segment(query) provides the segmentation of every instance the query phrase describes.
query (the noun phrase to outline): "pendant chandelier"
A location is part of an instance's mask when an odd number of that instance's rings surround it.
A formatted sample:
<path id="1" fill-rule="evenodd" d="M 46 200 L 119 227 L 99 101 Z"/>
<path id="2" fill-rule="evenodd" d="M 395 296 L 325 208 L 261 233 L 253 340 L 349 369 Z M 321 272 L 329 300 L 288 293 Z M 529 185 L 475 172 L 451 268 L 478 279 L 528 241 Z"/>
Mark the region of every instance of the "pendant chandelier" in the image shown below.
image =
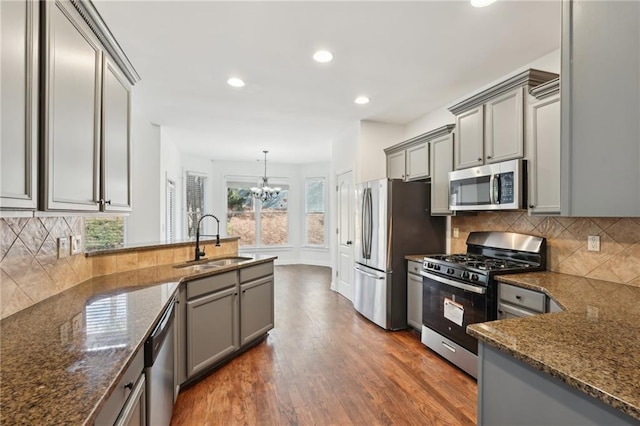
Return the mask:
<path id="1" fill-rule="evenodd" d="M 263 202 L 270 200 L 277 197 L 281 191 L 281 187 L 271 187 L 268 185 L 267 168 L 267 161 L 266 157 L 268 152 L 269 151 L 265 150 L 263 152 L 265 157 L 264 162 L 264 176 L 259 179 L 258 187 L 251 187 L 252 196 L 256 199 L 260 200 Z"/>

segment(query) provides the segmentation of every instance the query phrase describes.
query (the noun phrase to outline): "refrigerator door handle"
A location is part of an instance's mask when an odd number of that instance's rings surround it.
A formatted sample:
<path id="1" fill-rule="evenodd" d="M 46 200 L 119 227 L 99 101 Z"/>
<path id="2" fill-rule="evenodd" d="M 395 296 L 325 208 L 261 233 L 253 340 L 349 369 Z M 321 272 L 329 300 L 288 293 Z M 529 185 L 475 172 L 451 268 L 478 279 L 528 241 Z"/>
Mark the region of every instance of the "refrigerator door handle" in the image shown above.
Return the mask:
<path id="1" fill-rule="evenodd" d="M 367 208 L 368 216 L 368 232 L 367 247 L 366 258 L 371 259 L 373 225 L 372 220 L 373 213 L 372 210 L 373 207 L 372 202 L 372 193 L 370 187 L 367 190 L 367 196 L 368 204 Z"/>
<path id="2" fill-rule="evenodd" d="M 377 280 L 384 280 L 385 278 L 386 277 L 381 277 L 364 271 L 354 266 L 353 269 L 359 273 L 360 273 L 366 276 L 373 278 Z"/>
<path id="3" fill-rule="evenodd" d="M 362 258 L 366 260 L 366 246 L 367 244 L 365 236 L 366 234 L 366 223 L 367 225 L 366 217 L 367 189 L 365 188 L 362 194 L 362 202 L 361 225 L 361 230 L 362 252 Z"/>

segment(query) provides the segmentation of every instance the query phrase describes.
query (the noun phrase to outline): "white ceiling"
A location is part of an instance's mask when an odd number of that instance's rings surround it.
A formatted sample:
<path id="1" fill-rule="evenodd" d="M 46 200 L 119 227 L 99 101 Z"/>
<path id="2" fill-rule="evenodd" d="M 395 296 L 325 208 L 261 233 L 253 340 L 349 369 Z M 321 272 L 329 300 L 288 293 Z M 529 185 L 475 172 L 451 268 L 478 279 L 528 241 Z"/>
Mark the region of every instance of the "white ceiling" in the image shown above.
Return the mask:
<path id="1" fill-rule="evenodd" d="M 366 120 L 403 124 L 451 102 L 537 58 L 558 48 L 560 44 L 560 3 L 556 1 L 500 1 L 486 8 L 476 9 L 466 1 L 378 2 L 308 1 L 279 2 L 213 1 L 93 1 L 143 79 L 134 88 L 134 106 L 150 120 L 165 127 L 181 151 L 222 160 L 253 160 L 262 158 L 262 149 L 270 149 L 269 160 L 290 163 L 329 161 L 331 140 L 350 123 Z M 320 47 L 332 51 L 335 59 L 330 64 L 317 64 L 311 56 Z M 248 85 L 240 90 L 225 84 L 231 75 L 242 77 Z M 372 98 L 368 105 L 356 105 L 352 100 L 361 93 Z"/>

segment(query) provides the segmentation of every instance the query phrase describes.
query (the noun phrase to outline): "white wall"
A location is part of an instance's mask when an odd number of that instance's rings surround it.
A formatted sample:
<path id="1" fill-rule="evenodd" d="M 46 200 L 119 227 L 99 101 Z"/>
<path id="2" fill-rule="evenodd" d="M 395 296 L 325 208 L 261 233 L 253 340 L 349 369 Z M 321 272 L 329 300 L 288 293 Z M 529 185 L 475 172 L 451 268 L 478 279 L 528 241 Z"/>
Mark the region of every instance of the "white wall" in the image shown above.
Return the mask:
<path id="1" fill-rule="evenodd" d="M 404 134 L 402 140 L 406 140 L 445 125 L 450 124 L 455 124 L 455 116 L 448 111 L 447 107 L 455 104 L 467 98 L 473 94 L 487 89 L 502 81 L 507 77 L 521 72 L 531 68 L 552 72 L 560 74 L 560 49 L 556 49 L 548 54 L 520 67 L 476 90 L 458 99 L 453 99 L 447 104 L 422 116 L 417 119 L 406 124 L 404 130 Z"/>
<path id="2" fill-rule="evenodd" d="M 383 150 L 404 140 L 404 126 L 364 120 L 360 122 L 360 135 L 357 148 L 358 168 L 358 172 L 356 175 L 356 182 L 364 182 L 384 178 L 386 177 L 386 156 Z"/>
<path id="3" fill-rule="evenodd" d="M 161 240 L 161 216 L 164 210 L 160 211 L 160 193 L 158 189 L 158 177 L 160 173 L 160 127 L 149 122 L 134 106 L 132 113 L 131 135 L 132 149 L 132 211 L 127 219 L 127 243 L 154 243 Z"/>

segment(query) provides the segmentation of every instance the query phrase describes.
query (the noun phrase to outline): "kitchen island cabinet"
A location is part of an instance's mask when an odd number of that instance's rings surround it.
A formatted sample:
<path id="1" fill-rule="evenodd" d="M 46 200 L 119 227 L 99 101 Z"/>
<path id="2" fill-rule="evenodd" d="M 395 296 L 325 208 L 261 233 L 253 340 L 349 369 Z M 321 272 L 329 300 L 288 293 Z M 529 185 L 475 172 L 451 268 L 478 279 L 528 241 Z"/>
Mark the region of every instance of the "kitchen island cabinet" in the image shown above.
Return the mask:
<path id="1" fill-rule="evenodd" d="M 188 266 L 177 268 L 172 265 L 164 265 L 95 277 L 0 321 L 2 340 L 0 347 L 0 408 L 3 424 L 92 424 L 104 421 L 112 426 L 118 417 L 125 424 L 137 424 L 143 414 L 142 354 L 145 341 L 177 292 L 187 294 L 186 282 L 230 273 L 235 276 L 241 268 L 273 263 L 275 257 L 255 255 L 240 263 L 206 270 Z M 34 374 L 25 374 L 25 364 L 38 369 Z M 195 299 L 203 295 L 195 288 L 191 294 Z M 178 314 L 175 327 L 185 324 Z M 257 338 L 245 348 L 261 339 Z M 180 302 L 178 310 L 185 305 Z"/>
<path id="2" fill-rule="evenodd" d="M 235 271 L 187 282 L 186 322 L 187 338 L 186 336 L 187 377 L 190 378 L 235 351 L 239 348 L 238 333 L 238 314 L 239 310 L 237 282 L 237 274 Z"/>
<path id="3" fill-rule="evenodd" d="M 550 272 L 501 275 L 496 279 L 511 286 L 544 295 L 557 302 L 556 306 L 549 305 L 551 311 L 564 310 L 560 312 L 474 324 L 468 327 L 467 332 L 479 340 L 478 424 L 524 424 L 547 425 L 570 424 L 598 425 L 603 424 L 638 424 L 640 419 L 640 341 L 634 337 L 640 333 L 639 317 L 640 288 L 598 280 Z M 531 303 L 536 304 L 536 298 L 534 294 Z"/>
<path id="4" fill-rule="evenodd" d="M 0 93 L 1 103 L 0 111 L 2 127 L 0 141 L 0 209 L 35 209 L 37 205 L 37 162 L 38 88 L 38 50 L 39 2 L 26 0 L 0 2 L 2 22 L 0 27 L 2 47 L 0 51 L 2 64 L 1 83 L 2 89 Z"/>
<path id="5" fill-rule="evenodd" d="M 273 264 L 269 263 L 245 268 L 239 271 L 241 296 L 240 301 L 241 310 L 240 313 L 240 343 L 244 346 L 261 337 L 274 327 L 274 287 Z"/>

